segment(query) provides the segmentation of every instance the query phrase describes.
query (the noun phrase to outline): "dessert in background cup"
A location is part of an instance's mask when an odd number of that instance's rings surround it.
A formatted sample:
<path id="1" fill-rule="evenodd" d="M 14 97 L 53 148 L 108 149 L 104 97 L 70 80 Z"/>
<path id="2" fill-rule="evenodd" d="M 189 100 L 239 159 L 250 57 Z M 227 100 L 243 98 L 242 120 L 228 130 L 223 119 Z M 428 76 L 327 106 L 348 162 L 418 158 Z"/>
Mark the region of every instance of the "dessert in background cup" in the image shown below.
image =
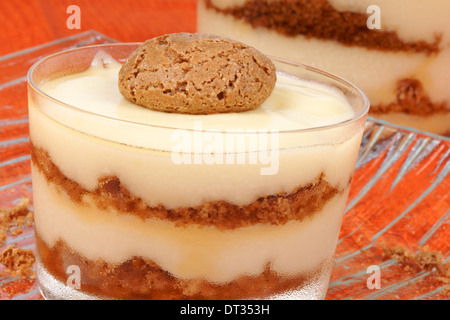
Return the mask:
<path id="1" fill-rule="evenodd" d="M 157 40 L 172 53 L 155 58 L 148 53 L 156 46 L 149 44 L 142 55 L 132 55 L 143 48 L 141 44 L 112 44 L 80 48 L 52 55 L 35 64 L 29 72 L 29 112 L 38 282 L 44 298 L 52 299 L 323 299 L 326 293 L 341 222 L 369 106 L 368 98 L 358 88 L 337 77 L 303 65 L 272 58 L 270 62 L 276 70 L 276 83 L 269 97 L 259 106 L 247 111 L 196 114 L 156 111 L 130 102 L 145 88 L 139 81 L 155 72 L 170 73 L 174 78 L 161 79 L 162 92 L 179 98 L 208 92 L 208 82 L 220 91 L 220 80 L 229 88 L 216 99 L 225 99 L 234 92 L 243 92 L 242 74 L 255 67 L 270 73 L 270 68 L 252 55 L 246 58 L 222 56 L 229 63 L 218 67 L 225 73 L 212 71 L 202 90 L 197 87 L 198 72 L 188 60 L 200 57 L 180 59 L 187 51 L 171 42 L 169 35 Z M 134 92 L 133 97 L 123 98 L 118 87 L 119 72 L 128 57 L 134 70 L 125 74 L 126 87 Z M 175 68 L 163 64 L 162 56 L 177 60 Z M 235 69 L 243 60 L 247 67 Z M 175 83 L 179 91 L 167 90 Z M 237 97 L 225 101 L 233 104 Z M 260 84 L 268 84 L 258 76 Z M 241 74 L 225 72 L 232 69 Z"/>
<path id="2" fill-rule="evenodd" d="M 450 2 L 446 0 L 433 0 L 426 3 L 420 0 L 362 0 L 356 1 L 340 0 L 198 0 L 198 31 L 225 35 L 245 42 L 267 54 L 297 61 L 332 72 L 356 84 L 367 94 L 371 102 L 371 115 L 387 121 L 442 135 L 450 135 L 450 21 L 448 17 Z M 378 18 L 382 28 L 372 24 L 373 18 Z M 372 11 L 375 4 L 380 11 Z"/>

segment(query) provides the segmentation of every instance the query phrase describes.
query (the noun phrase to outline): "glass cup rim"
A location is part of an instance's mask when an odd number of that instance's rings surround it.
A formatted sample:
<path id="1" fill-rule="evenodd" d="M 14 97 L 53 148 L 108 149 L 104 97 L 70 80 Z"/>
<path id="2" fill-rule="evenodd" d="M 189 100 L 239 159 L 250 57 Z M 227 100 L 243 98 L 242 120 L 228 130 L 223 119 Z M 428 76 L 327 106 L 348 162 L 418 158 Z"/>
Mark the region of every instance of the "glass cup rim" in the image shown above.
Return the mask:
<path id="1" fill-rule="evenodd" d="M 68 49 L 53 53 L 40 59 L 33 64 L 28 71 L 27 76 L 27 83 L 34 91 L 44 98 L 51 101 L 63 107 L 82 113 L 109 120 L 136 126 L 150 127 L 169 130 L 175 130 L 181 128 L 136 122 L 128 120 L 120 119 L 82 109 L 59 100 L 44 92 L 33 80 L 34 71 L 42 64 L 55 57 L 77 51 L 99 48 L 127 46 L 139 46 L 143 42 L 119 42 L 117 43 L 112 43 L 92 45 Z M 307 133 L 308 132 L 320 131 L 347 126 L 358 121 L 367 116 L 370 106 L 370 102 L 368 96 L 358 86 L 343 78 L 334 74 L 319 68 L 310 66 L 306 64 L 291 60 L 269 55 L 265 55 L 275 62 L 279 62 L 304 69 L 324 77 L 340 83 L 354 90 L 364 103 L 364 105 L 359 112 L 354 114 L 352 117 L 339 122 L 321 126 L 306 128 L 283 130 L 277 130 L 277 134 Z M 202 129 L 201 132 L 210 133 L 224 132 L 226 130 Z M 250 134 L 245 130 L 237 130 L 232 134 Z M 183 128 L 183 130 L 194 132 L 196 129 Z"/>

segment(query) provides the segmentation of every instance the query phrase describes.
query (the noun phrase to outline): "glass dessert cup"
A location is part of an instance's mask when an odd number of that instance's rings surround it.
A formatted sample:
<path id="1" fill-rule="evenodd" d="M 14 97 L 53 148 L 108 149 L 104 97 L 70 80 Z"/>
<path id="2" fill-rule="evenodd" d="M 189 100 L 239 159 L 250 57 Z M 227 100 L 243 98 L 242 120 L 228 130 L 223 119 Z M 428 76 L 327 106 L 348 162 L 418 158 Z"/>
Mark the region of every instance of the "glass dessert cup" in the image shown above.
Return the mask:
<path id="1" fill-rule="evenodd" d="M 233 38 L 253 46 L 265 54 L 301 62 L 336 74 L 354 83 L 366 93 L 371 102 L 370 115 L 381 120 L 445 136 L 450 136 L 450 93 L 448 89 L 450 81 L 450 21 L 448 17 L 450 2 L 443 0 L 430 0 L 425 7 L 421 0 L 379 0 L 375 2 L 368 0 L 353 1 L 337 0 L 318 0 L 314 1 L 300 0 L 198 0 L 198 32 L 208 32 Z M 377 27 L 376 22 L 382 25 Z"/>
<path id="2" fill-rule="evenodd" d="M 64 103 L 43 91 L 42 87 L 49 80 L 88 69 L 95 57 L 108 55 L 122 63 L 140 44 L 110 44 L 80 48 L 55 54 L 36 63 L 29 71 L 29 109 L 36 247 L 36 268 L 39 287 L 45 299 L 324 299 L 333 263 L 333 257 L 370 102 L 361 90 L 340 78 L 316 69 L 296 63 L 273 58 L 277 70 L 331 88 L 343 96 L 355 113 L 351 118 L 328 125 L 309 129 L 244 131 L 216 130 L 152 125 L 105 116 Z M 180 144 L 173 137 L 183 135 L 192 141 L 210 135 L 222 141 L 232 141 L 222 153 L 215 149 L 214 158 L 203 149 L 195 146 L 180 159 Z M 242 149 L 236 145 L 239 137 L 249 140 Z"/>

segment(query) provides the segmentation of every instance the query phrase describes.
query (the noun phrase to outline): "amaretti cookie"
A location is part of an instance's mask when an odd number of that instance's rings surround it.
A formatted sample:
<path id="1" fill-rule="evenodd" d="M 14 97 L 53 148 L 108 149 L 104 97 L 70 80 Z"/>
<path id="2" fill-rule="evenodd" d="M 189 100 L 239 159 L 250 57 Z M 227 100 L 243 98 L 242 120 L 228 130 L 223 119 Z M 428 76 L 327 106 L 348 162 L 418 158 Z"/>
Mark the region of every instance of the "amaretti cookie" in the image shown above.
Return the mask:
<path id="1" fill-rule="evenodd" d="M 274 88 L 276 80 L 276 72 L 273 63 L 264 55 L 255 49 L 242 43 L 214 35 L 182 33 L 178 33 L 161 36 L 151 39 L 142 44 L 125 62 L 119 73 L 119 90 L 129 100 L 139 105 L 158 111 L 194 114 L 205 114 L 229 112 L 242 112 L 259 107 L 268 97 Z"/>

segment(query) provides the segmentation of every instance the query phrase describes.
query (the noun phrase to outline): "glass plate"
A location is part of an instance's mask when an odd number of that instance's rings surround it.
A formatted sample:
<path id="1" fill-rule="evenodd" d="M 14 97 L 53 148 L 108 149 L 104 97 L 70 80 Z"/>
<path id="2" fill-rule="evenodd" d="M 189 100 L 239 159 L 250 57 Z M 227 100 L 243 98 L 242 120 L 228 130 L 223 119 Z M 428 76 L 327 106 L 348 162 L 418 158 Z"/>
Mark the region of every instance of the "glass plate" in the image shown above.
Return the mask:
<path id="1" fill-rule="evenodd" d="M 406 128 L 369 118 L 361 148 L 346 210 L 336 254 L 336 263 L 331 278 L 327 298 L 331 300 L 354 299 L 425 299 L 444 300 L 450 297 L 449 245 L 450 233 L 450 139 Z M 26 75 L 32 64 L 41 58 L 54 52 L 86 45 L 109 43 L 116 41 L 94 31 L 89 31 L 74 36 L 0 57 L 0 208 L 12 208 L 24 197 L 32 198 L 28 129 Z M 0 299 L 42 299 L 34 279 L 13 275 L 0 263 Z M 10 245 L 23 249 L 34 250 L 34 236 L 33 227 L 9 228 L 6 240 L 0 244 L 0 254 Z"/>

